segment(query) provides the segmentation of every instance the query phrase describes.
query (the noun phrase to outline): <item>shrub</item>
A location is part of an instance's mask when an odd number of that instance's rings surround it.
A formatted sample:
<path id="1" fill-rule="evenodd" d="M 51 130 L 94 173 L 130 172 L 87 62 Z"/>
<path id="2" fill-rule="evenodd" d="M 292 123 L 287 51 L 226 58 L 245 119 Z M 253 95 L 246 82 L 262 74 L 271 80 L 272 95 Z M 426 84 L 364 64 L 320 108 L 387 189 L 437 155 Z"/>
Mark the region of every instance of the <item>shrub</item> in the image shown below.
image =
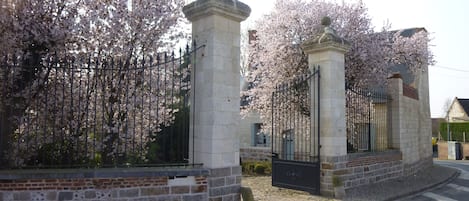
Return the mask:
<path id="1" fill-rule="evenodd" d="M 255 165 L 254 172 L 257 174 L 265 174 L 265 172 L 266 168 L 267 168 L 265 164 L 259 163 Z"/>
<path id="2" fill-rule="evenodd" d="M 241 167 L 242 165 L 242 171 L 244 175 L 254 175 L 252 176 L 261 175 L 270 175 L 272 171 L 272 165 L 270 161 L 245 161 L 247 162 L 242 162 Z"/>
<path id="3" fill-rule="evenodd" d="M 469 141 L 469 123 L 449 123 L 449 130 L 451 133 L 451 140 L 454 141 L 458 141 L 462 142 L 465 141 Z M 448 129 L 447 128 L 448 124 L 447 122 L 444 122 L 440 123 L 440 133 L 442 137 L 443 140 L 448 141 L 449 141 L 448 136 L 448 132 L 447 134 Z M 465 137 L 466 139 L 463 138 Z"/>

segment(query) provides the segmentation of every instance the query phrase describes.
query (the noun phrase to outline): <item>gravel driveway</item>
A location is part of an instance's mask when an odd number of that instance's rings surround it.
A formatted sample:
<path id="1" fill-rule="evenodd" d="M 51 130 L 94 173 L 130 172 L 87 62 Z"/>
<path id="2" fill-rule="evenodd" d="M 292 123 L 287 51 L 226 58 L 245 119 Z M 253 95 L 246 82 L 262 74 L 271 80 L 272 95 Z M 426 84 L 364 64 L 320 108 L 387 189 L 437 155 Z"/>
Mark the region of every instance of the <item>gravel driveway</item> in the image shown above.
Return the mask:
<path id="1" fill-rule="evenodd" d="M 242 186 L 250 187 L 252 190 L 256 201 L 305 201 L 320 200 L 318 201 L 335 200 L 333 199 L 318 196 L 314 196 L 310 194 L 305 192 L 279 188 L 271 186 L 271 176 L 257 176 L 255 177 L 243 177 L 242 182 Z"/>

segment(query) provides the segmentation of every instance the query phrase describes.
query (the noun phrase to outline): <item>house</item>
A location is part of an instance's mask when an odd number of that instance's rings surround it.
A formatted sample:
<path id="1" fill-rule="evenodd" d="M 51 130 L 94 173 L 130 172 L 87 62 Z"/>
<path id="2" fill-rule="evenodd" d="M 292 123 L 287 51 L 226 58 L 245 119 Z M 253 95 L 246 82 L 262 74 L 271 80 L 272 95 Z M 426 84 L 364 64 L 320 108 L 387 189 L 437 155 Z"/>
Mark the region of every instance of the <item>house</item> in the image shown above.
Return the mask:
<path id="1" fill-rule="evenodd" d="M 270 135 L 264 131 L 262 131 L 262 122 L 259 113 L 254 111 L 249 113 L 241 118 L 239 128 L 240 136 L 240 159 L 246 161 L 261 161 L 270 160 L 271 154 L 271 144 Z M 246 90 L 251 86 L 241 78 L 240 82 L 241 86 L 241 90 Z M 242 97 L 240 103 L 241 107 L 245 106 L 249 104 L 247 97 Z"/>
<path id="2" fill-rule="evenodd" d="M 446 120 L 449 122 L 469 122 L 469 99 L 466 99 L 455 97 L 447 112 L 446 116 Z"/>

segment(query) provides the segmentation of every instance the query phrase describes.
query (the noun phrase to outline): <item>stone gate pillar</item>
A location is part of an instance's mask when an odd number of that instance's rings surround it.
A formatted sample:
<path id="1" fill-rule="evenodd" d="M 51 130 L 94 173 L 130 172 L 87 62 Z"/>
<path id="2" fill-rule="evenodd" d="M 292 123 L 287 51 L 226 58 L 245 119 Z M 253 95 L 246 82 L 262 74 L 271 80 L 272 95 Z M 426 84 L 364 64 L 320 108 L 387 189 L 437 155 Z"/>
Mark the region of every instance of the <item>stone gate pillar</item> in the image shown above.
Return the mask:
<path id="1" fill-rule="evenodd" d="M 251 10 L 247 5 L 236 0 L 198 0 L 182 8 L 185 15 L 192 23 L 192 38 L 200 45 L 206 46 L 197 52 L 196 58 L 191 80 L 193 88 L 191 112 L 191 131 L 195 138 L 190 143 L 195 153 L 190 153 L 190 161 L 196 163 L 203 163 L 203 166 L 211 170 L 209 178 L 209 200 L 239 200 L 239 194 L 241 175 L 241 169 L 239 162 L 239 136 L 238 128 L 240 120 L 240 100 L 239 96 L 240 90 L 240 22 L 246 19 L 249 15 Z"/>
<path id="2" fill-rule="evenodd" d="M 309 40 L 302 44 L 304 52 L 308 54 L 308 60 L 310 69 L 318 65 L 320 69 L 320 90 L 319 99 L 320 105 L 319 109 L 320 115 L 320 139 L 321 179 L 321 194 L 326 195 L 334 195 L 333 181 L 334 171 L 345 167 L 347 151 L 346 147 L 346 120 L 345 116 L 346 112 L 345 97 L 345 81 L 344 54 L 349 50 L 350 46 L 349 42 L 337 36 L 334 30 L 329 27 L 330 23 L 330 18 L 323 18 L 324 32 L 314 39 Z"/>

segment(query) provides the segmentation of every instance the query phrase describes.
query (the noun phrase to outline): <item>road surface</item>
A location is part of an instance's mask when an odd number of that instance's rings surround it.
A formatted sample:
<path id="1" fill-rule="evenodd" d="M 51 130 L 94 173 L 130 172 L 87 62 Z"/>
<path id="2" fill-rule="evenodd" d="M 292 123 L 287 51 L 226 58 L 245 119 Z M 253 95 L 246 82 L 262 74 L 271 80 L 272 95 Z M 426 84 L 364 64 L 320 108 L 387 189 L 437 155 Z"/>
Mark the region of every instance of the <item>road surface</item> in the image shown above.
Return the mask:
<path id="1" fill-rule="evenodd" d="M 402 201 L 469 201 L 469 161 L 434 161 L 435 164 L 441 165 L 453 168 L 459 169 L 461 172 L 460 176 L 446 184 L 441 185 L 435 188 L 433 188 L 427 191 L 418 193 L 413 195 L 399 200 Z"/>

